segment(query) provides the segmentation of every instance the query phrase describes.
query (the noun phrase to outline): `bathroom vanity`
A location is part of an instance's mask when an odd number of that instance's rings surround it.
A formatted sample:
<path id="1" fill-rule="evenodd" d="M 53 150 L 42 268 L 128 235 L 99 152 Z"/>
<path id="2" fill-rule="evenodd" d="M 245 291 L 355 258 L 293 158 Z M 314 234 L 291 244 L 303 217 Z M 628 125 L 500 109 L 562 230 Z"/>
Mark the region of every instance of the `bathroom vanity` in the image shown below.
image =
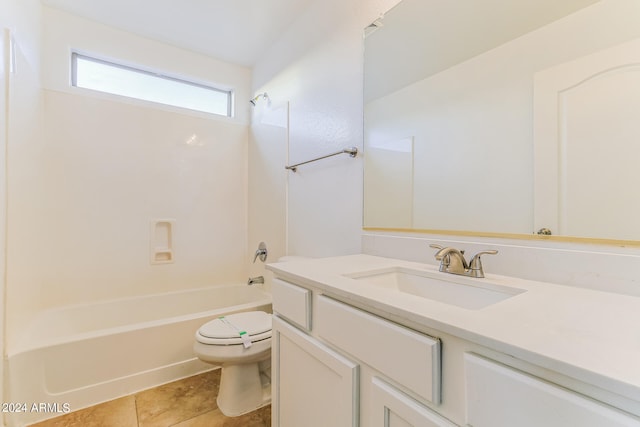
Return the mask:
<path id="1" fill-rule="evenodd" d="M 487 274 L 486 278 L 471 278 L 442 273 L 434 266 L 366 255 L 355 255 L 272 264 L 267 267 L 276 275 L 273 282 L 273 425 L 281 427 L 302 426 L 396 426 L 567 427 L 640 426 L 640 298 Z"/>

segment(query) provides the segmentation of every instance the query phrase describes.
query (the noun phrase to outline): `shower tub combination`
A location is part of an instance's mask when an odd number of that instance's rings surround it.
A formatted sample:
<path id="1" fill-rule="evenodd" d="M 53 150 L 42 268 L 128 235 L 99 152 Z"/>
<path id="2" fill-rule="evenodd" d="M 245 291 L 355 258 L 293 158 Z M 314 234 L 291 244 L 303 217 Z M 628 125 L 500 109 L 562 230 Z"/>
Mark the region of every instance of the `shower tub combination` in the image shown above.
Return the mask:
<path id="1" fill-rule="evenodd" d="M 8 396 L 11 402 L 25 404 L 27 411 L 10 413 L 10 426 L 21 426 L 64 413 L 68 408 L 75 410 L 212 369 L 210 365 L 198 360 L 192 351 L 195 333 L 202 324 L 220 316 L 237 312 L 256 310 L 271 312 L 271 296 L 258 287 L 244 285 L 217 286 L 192 290 L 116 300 L 100 303 L 51 309 L 42 313 L 32 322 L 19 349 L 10 353 L 8 359 L 8 371 L 9 379 Z M 33 405 L 47 404 L 43 411 L 30 411 Z"/>

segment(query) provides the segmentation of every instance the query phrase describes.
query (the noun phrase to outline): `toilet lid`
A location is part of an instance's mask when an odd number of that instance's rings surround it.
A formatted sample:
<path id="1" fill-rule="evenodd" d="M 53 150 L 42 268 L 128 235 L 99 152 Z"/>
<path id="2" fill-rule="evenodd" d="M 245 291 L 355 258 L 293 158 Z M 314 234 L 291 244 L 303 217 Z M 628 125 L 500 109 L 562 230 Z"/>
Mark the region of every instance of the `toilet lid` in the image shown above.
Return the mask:
<path id="1" fill-rule="evenodd" d="M 230 345 L 235 344 L 243 344 L 239 334 L 244 331 L 250 337 L 252 342 L 262 340 L 271 337 L 271 314 L 261 311 L 253 311 L 228 315 L 213 320 L 201 326 L 197 333 L 198 341 L 208 344 Z"/>

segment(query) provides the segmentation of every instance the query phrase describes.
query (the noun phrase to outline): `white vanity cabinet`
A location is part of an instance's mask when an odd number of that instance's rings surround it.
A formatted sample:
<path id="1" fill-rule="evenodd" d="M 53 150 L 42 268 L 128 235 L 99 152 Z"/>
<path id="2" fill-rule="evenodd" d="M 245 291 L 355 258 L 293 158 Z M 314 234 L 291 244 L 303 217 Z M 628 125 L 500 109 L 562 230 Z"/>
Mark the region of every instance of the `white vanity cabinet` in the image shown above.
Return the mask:
<path id="1" fill-rule="evenodd" d="M 441 390 L 440 341 L 307 289 L 275 278 L 273 285 L 274 322 L 273 327 L 273 425 L 277 427 L 325 426 L 436 427 L 451 427 L 456 426 L 421 403 L 426 401 L 436 405 L 440 402 Z M 366 376 L 359 375 L 363 371 L 367 372 Z"/>
<path id="2" fill-rule="evenodd" d="M 640 370 L 635 358 L 640 348 L 635 342 L 637 333 L 626 330 L 638 317 L 640 302 L 618 296 L 502 277 L 493 280 L 525 291 L 487 307 L 469 309 L 406 294 L 358 279 L 361 271 L 386 272 L 404 268 L 418 270 L 427 268 L 408 262 L 362 255 L 272 266 L 277 278 L 273 283 L 274 335 L 274 426 L 447 427 L 640 427 Z M 599 307 L 603 312 L 592 319 L 574 307 L 593 307 L 601 301 L 608 303 Z M 580 331 L 578 336 L 559 335 L 558 331 Z M 548 302 L 549 306 L 540 311 L 541 301 Z"/>
<path id="3" fill-rule="evenodd" d="M 275 278 L 272 288 L 274 313 L 272 347 L 272 426 L 289 427 L 324 427 L 328 426 L 343 427 L 358 427 L 358 365 L 354 362 L 328 347 L 308 334 L 311 327 L 311 291 Z"/>

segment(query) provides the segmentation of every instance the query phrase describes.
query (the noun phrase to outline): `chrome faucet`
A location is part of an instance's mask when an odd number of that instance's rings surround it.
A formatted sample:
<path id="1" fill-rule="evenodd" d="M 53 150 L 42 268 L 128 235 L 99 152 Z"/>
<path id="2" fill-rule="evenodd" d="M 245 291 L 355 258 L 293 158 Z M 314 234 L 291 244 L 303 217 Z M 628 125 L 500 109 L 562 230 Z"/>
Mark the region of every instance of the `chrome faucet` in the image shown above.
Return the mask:
<path id="1" fill-rule="evenodd" d="M 436 260 L 440 261 L 439 271 L 453 274 L 479 278 L 485 277 L 484 276 L 481 260 L 481 255 L 486 254 L 497 254 L 498 250 L 493 250 L 481 251 L 474 255 L 468 264 L 464 256 L 464 252 L 452 247 L 444 247 L 433 244 L 429 246 L 439 250 L 435 255 Z"/>

